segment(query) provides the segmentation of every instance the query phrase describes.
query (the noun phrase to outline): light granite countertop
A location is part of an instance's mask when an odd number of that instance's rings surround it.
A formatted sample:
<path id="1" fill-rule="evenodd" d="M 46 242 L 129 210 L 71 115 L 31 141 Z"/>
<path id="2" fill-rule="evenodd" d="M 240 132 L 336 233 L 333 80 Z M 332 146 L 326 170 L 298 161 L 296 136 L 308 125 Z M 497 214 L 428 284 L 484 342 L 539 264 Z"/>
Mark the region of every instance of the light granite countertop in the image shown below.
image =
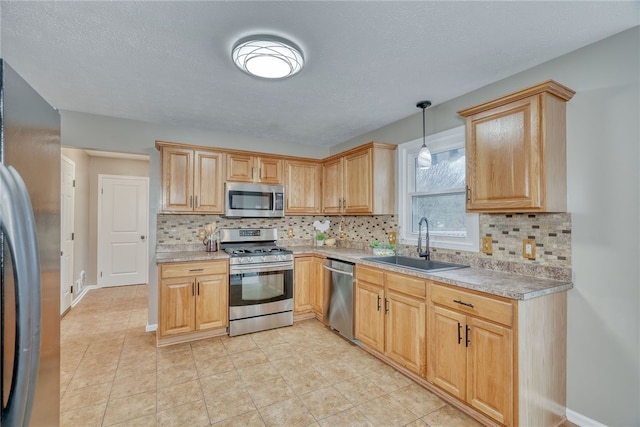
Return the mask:
<path id="1" fill-rule="evenodd" d="M 462 269 L 433 272 L 428 273 L 400 266 L 390 265 L 364 259 L 374 255 L 369 251 L 356 249 L 308 246 L 294 246 L 289 248 L 295 255 L 316 254 L 345 261 L 379 268 L 477 291 L 516 300 L 527 300 L 558 292 L 568 291 L 573 288 L 573 283 L 539 278 L 511 273 L 471 267 Z M 171 251 L 167 252 L 156 252 L 156 264 L 176 262 L 203 261 L 211 260 L 228 259 L 229 257 L 225 252 L 187 251 Z"/>

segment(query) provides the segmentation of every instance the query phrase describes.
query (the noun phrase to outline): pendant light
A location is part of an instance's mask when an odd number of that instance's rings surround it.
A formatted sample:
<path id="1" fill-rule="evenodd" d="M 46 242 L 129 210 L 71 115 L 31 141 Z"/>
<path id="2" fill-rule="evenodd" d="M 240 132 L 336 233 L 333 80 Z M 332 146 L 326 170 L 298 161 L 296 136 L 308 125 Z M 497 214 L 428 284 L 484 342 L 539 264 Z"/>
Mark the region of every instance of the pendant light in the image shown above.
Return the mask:
<path id="1" fill-rule="evenodd" d="M 430 151 L 425 142 L 426 138 L 425 115 L 425 109 L 431 106 L 431 102 L 427 100 L 421 101 L 416 104 L 417 107 L 422 109 L 423 117 L 423 143 L 418 155 L 418 166 L 422 169 L 429 169 L 432 164 L 432 156 Z"/>

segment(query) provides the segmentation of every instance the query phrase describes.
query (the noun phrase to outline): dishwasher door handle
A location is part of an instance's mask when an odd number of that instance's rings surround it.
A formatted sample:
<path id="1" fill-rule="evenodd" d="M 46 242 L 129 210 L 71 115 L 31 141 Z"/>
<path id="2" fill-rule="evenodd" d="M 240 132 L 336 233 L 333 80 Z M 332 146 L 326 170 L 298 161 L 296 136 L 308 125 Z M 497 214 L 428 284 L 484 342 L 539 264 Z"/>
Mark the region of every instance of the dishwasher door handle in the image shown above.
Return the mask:
<path id="1" fill-rule="evenodd" d="M 323 266 L 324 270 L 325 269 L 336 273 L 345 275 L 353 277 L 353 273 L 344 271 L 342 270 L 335 269 L 331 267 L 324 265 Z"/>

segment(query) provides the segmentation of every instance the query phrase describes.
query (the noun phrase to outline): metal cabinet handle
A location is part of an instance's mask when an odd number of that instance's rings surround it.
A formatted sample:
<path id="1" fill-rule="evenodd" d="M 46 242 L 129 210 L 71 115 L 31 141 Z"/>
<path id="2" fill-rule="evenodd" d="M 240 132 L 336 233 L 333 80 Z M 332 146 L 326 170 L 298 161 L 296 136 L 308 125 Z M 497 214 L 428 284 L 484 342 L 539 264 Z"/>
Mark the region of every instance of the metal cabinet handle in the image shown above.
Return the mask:
<path id="1" fill-rule="evenodd" d="M 471 342 L 469 338 L 470 327 L 467 324 L 466 326 L 466 331 L 465 335 L 466 343 L 465 347 L 468 347 Z"/>
<path id="2" fill-rule="evenodd" d="M 196 194 L 195 199 L 195 207 L 198 208 L 199 206 L 198 200 L 198 196 Z"/>
<path id="3" fill-rule="evenodd" d="M 466 186 L 466 200 L 467 202 L 471 202 L 471 190 L 469 186 Z"/>
<path id="4" fill-rule="evenodd" d="M 381 298 L 379 294 L 377 297 L 377 311 L 380 311 L 381 307 Z"/>
<path id="5" fill-rule="evenodd" d="M 461 328 L 462 326 L 460 322 L 458 322 L 458 344 L 460 344 L 462 339 L 461 334 Z"/>
<path id="6" fill-rule="evenodd" d="M 189 203 L 189 207 L 193 207 L 193 195 L 191 195 L 190 198 Z"/>
<path id="7" fill-rule="evenodd" d="M 385 298 L 385 314 L 389 312 L 389 300 Z"/>
<path id="8" fill-rule="evenodd" d="M 201 268 L 196 268 L 198 269 L 189 269 L 189 272 L 201 272 L 205 269 Z"/>
<path id="9" fill-rule="evenodd" d="M 193 282 L 191 287 L 192 291 L 192 296 L 196 295 L 195 294 L 195 289 L 194 289 L 195 287 Z"/>
<path id="10" fill-rule="evenodd" d="M 453 302 L 469 307 L 472 308 L 475 306 L 473 304 L 464 302 L 460 300 L 453 300 Z"/>

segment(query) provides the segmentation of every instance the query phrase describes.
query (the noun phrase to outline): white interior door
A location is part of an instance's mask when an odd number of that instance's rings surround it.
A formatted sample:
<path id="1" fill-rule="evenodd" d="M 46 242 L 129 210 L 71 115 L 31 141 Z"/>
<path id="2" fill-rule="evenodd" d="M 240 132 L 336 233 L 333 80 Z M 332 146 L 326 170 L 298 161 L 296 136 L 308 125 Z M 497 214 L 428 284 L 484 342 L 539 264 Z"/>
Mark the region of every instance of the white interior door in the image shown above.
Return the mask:
<path id="1" fill-rule="evenodd" d="M 148 193 L 149 179 L 145 177 L 138 177 L 99 175 L 98 212 L 98 286 L 116 286 L 148 283 Z"/>
<path id="2" fill-rule="evenodd" d="M 72 300 L 73 273 L 74 249 L 74 212 L 75 162 L 61 155 L 61 225 L 60 229 L 61 233 L 60 241 L 61 245 L 60 284 L 61 295 L 60 312 L 61 314 L 65 312 L 70 308 Z"/>

